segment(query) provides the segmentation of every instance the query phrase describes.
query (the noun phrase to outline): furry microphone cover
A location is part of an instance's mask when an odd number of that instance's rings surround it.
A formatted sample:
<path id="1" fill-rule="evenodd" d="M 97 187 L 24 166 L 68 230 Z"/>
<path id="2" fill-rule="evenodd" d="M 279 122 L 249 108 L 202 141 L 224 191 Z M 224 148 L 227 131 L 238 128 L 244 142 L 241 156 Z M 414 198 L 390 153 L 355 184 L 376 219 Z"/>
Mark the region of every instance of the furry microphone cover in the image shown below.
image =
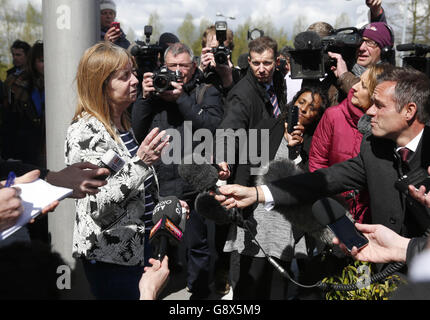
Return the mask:
<path id="1" fill-rule="evenodd" d="M 331 230 L 326 227 L 323 227 L 314 217 L 312 213 L 312 203 L 308 204 L 291 206 L 277 206 L 274 210 L 280 213 L 294 226 L 315 238 L 316 240 L 333 247 L 332 240 L 335 236 Z M 267 167 L 261 170 L 267 170 L 265 175 L 257 176 L 256 185 L 265 185 L 276 180 L 303 173 L 303 172 L 293 161 L 286 159 L 274 160 L 268 163 Z"/>

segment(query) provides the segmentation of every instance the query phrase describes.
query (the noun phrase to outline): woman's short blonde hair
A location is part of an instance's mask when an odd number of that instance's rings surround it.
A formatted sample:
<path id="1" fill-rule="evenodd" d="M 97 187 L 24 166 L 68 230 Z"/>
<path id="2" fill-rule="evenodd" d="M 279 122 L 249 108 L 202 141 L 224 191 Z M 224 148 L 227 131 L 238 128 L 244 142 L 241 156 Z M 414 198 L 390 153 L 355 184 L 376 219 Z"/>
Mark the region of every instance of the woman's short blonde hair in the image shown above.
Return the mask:
<path id="1" fill-rule="evenodd" d="M 110 77 L 117 71 L 134 62 L 129 52 L 122 48 L 106 41 L 98 43 L 85 51 L 79 63 L 76 79 L 77 85 L 78 101 L 76 111 L 73 120 L 74 121 L 81 117 L 85 112 L 101 121 L 109 133 L 115 140 L 119 140 L 112 120 L 109 94 L 107 88 Z M 126 112 L 124 112 L 121 121 L 124 127 L 128 130 L 130 127 L 130 121 Z"/>
<path id="2" fill-rule="evenodd" d="M 378 76 L 384 73 L 388 72 L 394 68 L 391 64 L 385 63 L 380 63 L 372 66 L 367 69 L 369 70 L 368 77 L 367 86 L 370 96 L 372 96 L 375 89 L 377 85 L 377 80 Z"/>

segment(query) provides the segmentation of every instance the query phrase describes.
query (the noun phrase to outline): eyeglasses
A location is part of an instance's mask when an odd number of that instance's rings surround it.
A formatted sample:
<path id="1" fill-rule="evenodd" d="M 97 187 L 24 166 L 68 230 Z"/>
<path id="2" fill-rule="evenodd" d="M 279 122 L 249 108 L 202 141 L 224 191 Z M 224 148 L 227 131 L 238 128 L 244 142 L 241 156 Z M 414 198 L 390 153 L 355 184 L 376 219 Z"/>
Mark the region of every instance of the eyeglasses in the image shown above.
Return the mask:
<path id="1" fill-rule="evenodd" d="M 378 45 L 374 40 L 368 39 L 362 39 L 361 44 L 362 44 L 363 42 L 367 44 L 365 45 L 371 48 L 375 48 L 379 46 Z"/>
<path id="2" fill-rule="evenodd" d="M 170 69 L 176 68 L 183 69 L 187 69 L 191 67 L 192 63 L 192 62 L 188 63 L 166 63 L 166 66 Z"/>

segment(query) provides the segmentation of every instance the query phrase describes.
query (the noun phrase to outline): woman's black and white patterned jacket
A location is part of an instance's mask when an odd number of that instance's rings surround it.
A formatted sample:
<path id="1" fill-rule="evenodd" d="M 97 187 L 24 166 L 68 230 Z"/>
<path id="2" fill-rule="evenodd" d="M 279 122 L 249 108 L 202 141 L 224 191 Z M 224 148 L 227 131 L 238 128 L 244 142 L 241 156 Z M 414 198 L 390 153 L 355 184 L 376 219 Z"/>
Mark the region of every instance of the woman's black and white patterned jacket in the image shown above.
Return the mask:
<path id="1" fill-rule="evenodd" d="M 158 197 L 158 183 L 153 166 L 148 166 L 137 156 L 132 157 L 124 143 L 115 141 L 110 135 L 102 123 L 94 117 L 85 114 L 69 126 L 67 133 L 65 148 L 65 160 L 67 165 L 87 161 L 97 165 L 104 154 L 111 149 L 117 153 L 125 162 L 123 168 L 114 175 L 107 178 L 107 184 L 99 189 L 99 193 L 95 195 L 88 195 L 84 198 L 76 200 L 76 215 L 73 240 L 73 256 L 105 262 L 126 265 L 143 265 L 144 255 L 144 242 L 145 226 L 142 217 L 145 211 L 145 203 L 144 180 L 153 173 L 156 183 L 152 193 L 155 201 Z"/>

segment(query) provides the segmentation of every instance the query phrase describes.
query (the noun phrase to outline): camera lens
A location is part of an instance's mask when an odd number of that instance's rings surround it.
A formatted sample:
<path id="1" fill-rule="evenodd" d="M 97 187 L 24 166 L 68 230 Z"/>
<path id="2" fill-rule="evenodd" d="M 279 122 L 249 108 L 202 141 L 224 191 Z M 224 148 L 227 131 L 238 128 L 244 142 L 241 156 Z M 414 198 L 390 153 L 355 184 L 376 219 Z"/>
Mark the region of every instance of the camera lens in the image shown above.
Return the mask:
<path id="1" fill-rule="evenodd" d="M 158 75 L 154 78 L 153 83 L 153 85 L 156 90 L 160 92 L 163 91 L 165 91 L 169 86 L 170 82 L 169 78 L 164 75 Z"/>
<path id="2" fill-rule="evenodd" d="M 215 58 L 215 62 L 218 64 L 227 64 L 228 59 L 226 54 L 225 53 L 221 51 L 222 52 L 217 52 L 214 57 Z"/>

